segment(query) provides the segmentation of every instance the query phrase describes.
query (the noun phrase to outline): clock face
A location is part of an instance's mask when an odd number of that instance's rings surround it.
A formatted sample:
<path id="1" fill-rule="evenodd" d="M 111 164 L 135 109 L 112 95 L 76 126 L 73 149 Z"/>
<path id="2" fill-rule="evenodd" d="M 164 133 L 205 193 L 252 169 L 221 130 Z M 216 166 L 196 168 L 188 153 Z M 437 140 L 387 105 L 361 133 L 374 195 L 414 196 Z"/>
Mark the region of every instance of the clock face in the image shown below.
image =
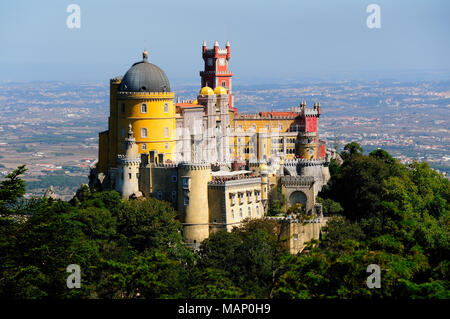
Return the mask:
<path id="1" fill-rule="evenodd" d="M 308 151 L 309 155 L 312 155 L 310 156 L 314 155 L 314 151 L 313 148 L 309 148 Z"/>
<path id="2" fill-rule="evenodd" d="M 224 66 L 225 64 L 225 59 L 224 58 L 220 58 L 219 60 L 219 64 L 220 66 Z"/>
<path id="3" fill-rule="evenodd" d="M 212 66 L 213 64 L 213 59 L 212 58 L 208 58 L 207 61 L 208 66 Z"/>

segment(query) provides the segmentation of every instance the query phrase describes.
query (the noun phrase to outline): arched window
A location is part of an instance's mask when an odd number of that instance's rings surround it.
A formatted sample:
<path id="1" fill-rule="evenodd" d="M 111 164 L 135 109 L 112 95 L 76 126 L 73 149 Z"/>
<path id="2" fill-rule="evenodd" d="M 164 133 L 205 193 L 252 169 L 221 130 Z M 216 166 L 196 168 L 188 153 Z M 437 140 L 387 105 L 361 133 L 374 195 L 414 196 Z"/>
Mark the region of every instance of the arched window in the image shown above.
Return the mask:
<path id="1" fill-rule="evenodd" d="M 169 137 L 169 129 L 170 128 L 166 127 L 164 129 L 164 137 L 167 138 Z"/>
<path id="2" fill-rule="evenodd" d="M 231 218 L 234 219 L 235 219 L 234 209 L 231 209 Z"/>
<path id="3" fill-rule="evenodd" d="M 146 138 L 147 136 L 147 128 L 141 128 L 141 136 L 142 138 Z"/>
<path id="4" fill-rule="evenodd" d="M 147 104 L 146 103 L 142 103 L 141 106 L 141 113 L 147 113 Z"/>
<path id="5" fill-rule="evenodd" d="M 249 205 L 248 210 L 248 217 L 251 217 L 251 208 Z"/>

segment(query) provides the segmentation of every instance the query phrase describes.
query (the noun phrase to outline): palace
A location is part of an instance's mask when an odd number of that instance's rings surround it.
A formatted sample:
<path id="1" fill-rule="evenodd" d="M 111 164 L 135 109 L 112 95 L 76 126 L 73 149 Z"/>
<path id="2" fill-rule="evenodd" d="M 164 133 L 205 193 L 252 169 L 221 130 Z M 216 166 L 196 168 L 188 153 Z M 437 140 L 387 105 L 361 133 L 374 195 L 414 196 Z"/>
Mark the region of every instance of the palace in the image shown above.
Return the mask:
<path id="1" fill-rule="evenodd" d="M 110 80 L 110 112 L 107 131 L 99 133 L 99 150 L 98 161 L 91 172 L 90 184 L 105 189 L 115 189 L 126 199 L 143 197 L 153 197 L 170 202 L 178 212 L 180 220 L 183 224 L 185 241 L 195 247 L 211 233 L 220 229 L 230 230 L 247 218 L 263 218 L 267 212 L 270 198 L 279 188 L 286 199 L 285 209 L 294 204 L 301 203 L 308 214 L 316 214 L 320 225 L 322 214 L 321 204 L 316 203 L 316 196 L 322 187 L 329 179 L 328 162 L 337 155 L 319 137 L 319 120 L 322 110 L 319 101 L 309 109 L 304 101 L 286 111 L 260 112 L 256 114 L 240 114 L 234 103 L 234 96 L 232 92 L 232 73 L 229 69 L 230 42 L 222 50 L 216 40 L 213 48 L 209 49 L 204 41 L 202 48 L 204 70 L 200 72 L 201 88 L 196 99 L 187 101 L 176 101 L 166 74 L 157 66 L 149 62 L 148 52 L 144 50 L 142 60 L 133 64 L 123 77 L 117 77 Z M 293 244 L 291 251 L 297 251 L 302 244 Z"/>

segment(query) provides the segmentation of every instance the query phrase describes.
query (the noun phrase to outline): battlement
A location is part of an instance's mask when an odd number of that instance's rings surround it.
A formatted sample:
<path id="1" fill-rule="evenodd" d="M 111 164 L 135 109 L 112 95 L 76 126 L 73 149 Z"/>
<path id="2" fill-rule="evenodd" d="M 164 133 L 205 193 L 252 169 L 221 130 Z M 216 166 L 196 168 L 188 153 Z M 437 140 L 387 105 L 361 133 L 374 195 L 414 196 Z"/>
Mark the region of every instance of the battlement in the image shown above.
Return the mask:
<path id="1" fill-rule="evenodd" d="M 281 180 L 282 185 L 290 187 L 303 186 L 308 186 L 312 185 L 315 181 L 315 178 L 312 176 L 283 176 L 282 175 Z"/>
<path id="2" fill-rule="evenodd" d="M 292 112 L 259 112 L 261 113 L 253 114 L 245 114 L 241 113 L 237 114 L 235 119 L 237 120 L 242 119 L 268 119 L 266 120 L 273 119 L 292 119 L 297 117 L 301 114 L 300 113 Z"/>
<path id="3" fill-rule="evenodd" d="M 177 168 L 178 166 L 178 164 L 176 163 L 158 163 L 153 165 L 155 166 L 153 167 L 158 168 Z"/>
<path id="4" fill-rule="evenodd" d="M 298 159 L 294 159 L 292 160 L 285 160 L 283 164 L 285 166 L 298 166 L 296 165 L 305 166 L 309 166 L 324 165 L 326 161 L 322 160 L 318 159 L 319 160 Z"/>
<path id="5" fill-rule="evenodd" d="M 312 224 L 319 223 L 319 224 L 323 222 L 323 217 L 320 216 L 316 218 L 304 221 L 298 218 L 296 218 L 289 216 L 286 217 L 268 216 L 263 217 L 267 220 L 274 220 L 281 223 L 292 224 L 300 223 L 303 224 Z"/>
<path id="6" fill-rule="evenodd" d="M 118 154 L 117 157 L 117 162 L 120 164 L 127 165 L 136 164 L 140 164 L 141 162 L 141 158 L 139 157 L 127 157 L 127 156 L 122 154 Z"/>
<path id="7" fill-rule="evenodd" d="M 313 109 L 305 108 L 303 114 L 306 116 L 316 116 L 320 115 L 319 111 L 317 109 Z"/>
<path id="8" fill-rule="evenodd" d="M 302 137 L 315 137 L 317 136 L 317 132 L 300 132 L 302 131 L 298 132 L 298 136 L 301 138 Z"/>
<path id="9" fill-rule="evenodd" d="M 207 163 L 180 163 L 178 167 L 182 169 L 193 170 L 206 170 L 211 169 L 211 164 Z"/>
<path id="10" fill-rule="evenodd" d="M 110 81 L 111 84 L 120 84 L 123 78 L 122 76 L 116 76 L 118 77 L 111 78 Z"/>
<path id="11" fill-rule="evenodd" d="M 213 177 L 212 181 L 208 182 L 208 186 L 215 187 L 222 187 L 237 186 L 253 184 L 261 184 L 261 177 L 248 176 L 244 176 L 236 175 L 238 176 L 228 177 Z"/>
<path id="12" fill-rule="evenodd" d="M 144 99 L 174 99 L 176 93 L 172 92 L 130 92 L 120 91 L 118 92 L 117 93 L 117 97 L 135 98 Z"/>

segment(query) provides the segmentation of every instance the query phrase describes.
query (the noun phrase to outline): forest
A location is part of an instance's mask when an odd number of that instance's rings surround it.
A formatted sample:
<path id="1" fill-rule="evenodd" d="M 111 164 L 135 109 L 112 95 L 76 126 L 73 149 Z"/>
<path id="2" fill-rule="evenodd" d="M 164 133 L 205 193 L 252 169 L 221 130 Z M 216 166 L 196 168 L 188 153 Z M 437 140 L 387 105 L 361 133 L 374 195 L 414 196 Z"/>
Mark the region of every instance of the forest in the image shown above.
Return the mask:
<path id="1" fill-rule="evenodd" d="M 169 203 L 152 198 L 124 201 L 116 191 L 102 191 L 82 185 L 72 200 L 67 202 L 43 198 L 24 199 L 26 184 L 21 178 L 27 167 L 21 165 L 0 183 L 0 298 L 31 299 L 113 298 L 118 299 L 155 298 L 181 298 L 346 299 L 362 298 L 367 299 L 399 298 L 418 299 L 450 298 L 449 216 L 450 182 L 423 161 L 403 165 L 381 148 L 365 154 L 359 144 L 353 142 L 346 145 L 341 153 L 343 164 L 330 163 L 331 180 L 319 195 L 326 216 L 330 218 L 319 240 L 310 242 L 302 253 L 295 255 L 288 254 L 277 221 L 261 219 L 249 220 L 231 232 L 219 231 L 204 241 L 198 251 L 193 251 L 183 242 L 182 227 L 176 212 Z M 67 265 L 78 264 L 82 273 L 80 288 L 67 288 Z M 381 270 L 381 288 L 369 288 L 366 283 L 369 264 L 377 264 Z"/>

